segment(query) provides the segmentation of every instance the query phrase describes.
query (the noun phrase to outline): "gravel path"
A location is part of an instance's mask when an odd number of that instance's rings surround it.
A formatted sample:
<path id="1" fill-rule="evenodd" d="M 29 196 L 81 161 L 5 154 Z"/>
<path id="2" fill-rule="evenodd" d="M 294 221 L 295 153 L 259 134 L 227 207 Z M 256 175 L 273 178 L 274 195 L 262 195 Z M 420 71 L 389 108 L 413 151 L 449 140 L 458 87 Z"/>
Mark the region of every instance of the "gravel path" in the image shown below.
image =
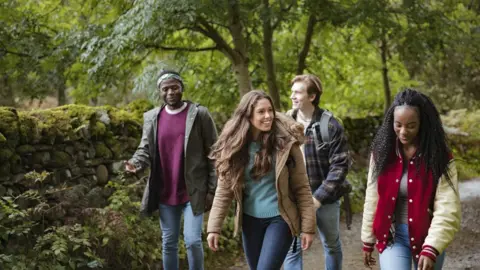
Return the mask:
<path id="1" fill-rule="evenodd" d="M 443 269 L 448 270 L 473 270 L 480 269 L 480 178 L 460 183 L 460 191 L 462 202 L 462 220 L 461 229 L 453 242 L 447 249 L 447 255 Z M 344 256 L 343 267 L 344 270 L 362 270 L 367 268 L 363 267 L 360 237 L 361 223 L 362 215 L 359 213 L 353 216 L 352 230 L 347 230 L 344 220 L 341 223 L 341 236 Z M 321 244 L 320 240 L 316 239 L 310 250 L 304 253 L 304 270 L 319 270 L 324 268 L 323 248 Z M 244 258 L 240 258 L 236 264 L 229 269 L 231 270 L 249 270 Z M 377 252 L 374 253 L 378 256 Z M 378 268 L 373 269 L 378 270 Z"/>

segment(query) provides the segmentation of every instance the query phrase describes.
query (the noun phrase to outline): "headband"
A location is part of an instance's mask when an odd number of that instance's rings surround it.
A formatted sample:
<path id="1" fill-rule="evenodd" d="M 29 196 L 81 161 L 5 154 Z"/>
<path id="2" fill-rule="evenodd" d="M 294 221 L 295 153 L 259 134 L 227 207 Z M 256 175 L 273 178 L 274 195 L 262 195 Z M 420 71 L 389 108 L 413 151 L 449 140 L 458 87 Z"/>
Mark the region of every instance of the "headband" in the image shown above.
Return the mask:
<path id="1" fill-rule="evenodd" d="M 157 81 L 157 87 L 160 87 L 161 83 L 166 80 L 170 79 L 174 79 L 180 82 L 181 82 L 182 86 L 184 85 L 183 80 L 179 75 L 172 73 L 166 73 L 159 77 Z"/>

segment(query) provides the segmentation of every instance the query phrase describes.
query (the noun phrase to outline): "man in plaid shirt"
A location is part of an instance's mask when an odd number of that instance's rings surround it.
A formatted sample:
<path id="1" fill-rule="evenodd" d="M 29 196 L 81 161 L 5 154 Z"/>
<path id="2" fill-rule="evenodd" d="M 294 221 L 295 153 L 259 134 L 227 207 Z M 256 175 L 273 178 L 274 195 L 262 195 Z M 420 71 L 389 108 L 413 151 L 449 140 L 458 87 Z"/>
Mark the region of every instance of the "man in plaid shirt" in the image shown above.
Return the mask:
<path id="1" fill-rule="evenodd" d="M 316 207 L 317 224 L 319 235 L 324 246 L 325 256 L 325 269 L 332 270 L 341 270 L 343 257 L 339 233 L 340 199 L 345 191 L 345 178 L 348 172 L 349 162 L 349 157 L 347 143 L 342 125 L 332 116 L 328 123 L 328 133 L 330 138 L 329 142 L 324 142 L 320 133 L 320 120 L 324 111 L 318 106 L 323 89 L 319 78 L 309 74 L 296 76 L 292 81 L 291 96 L 293 110 L 286 112 L 305 126 L 305 142 L 301 148 L 303 153 L 313 195 L 313 200 Z M 294 242 L 284 262 L 284 270 L 303 270 L 301 249 L 295 247 L 300 245 Z"/>

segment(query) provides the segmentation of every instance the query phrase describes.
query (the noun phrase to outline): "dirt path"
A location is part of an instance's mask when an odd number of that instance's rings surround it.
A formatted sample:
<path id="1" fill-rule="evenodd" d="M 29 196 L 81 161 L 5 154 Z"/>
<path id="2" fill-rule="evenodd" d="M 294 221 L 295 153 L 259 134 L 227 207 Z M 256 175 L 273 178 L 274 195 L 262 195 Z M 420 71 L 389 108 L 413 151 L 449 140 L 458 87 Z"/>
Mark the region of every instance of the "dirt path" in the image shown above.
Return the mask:
<path id="1" fill-rule="evenodd" d="M 460 191 L 462 202 L 462 223 L 460 232 L 456 236 L 454 241 L 447 249 L 447 255 L 443 269 L 448 270 L 473 270 L 480 269 L 480 178 L 461 183 L 460 187 Z M 362 262 L 361 243 L 360 241 L 361 213 L 354 215 L 352 229 L 347 231 L 344 221 L 341 224 L 341 236 L 344 256 L 343 267 L 344 270 L 361 270 L 365 269 Z M 311 249 L 304 254 L 304 270 L 318 270 L 324 268 L 323 248 L 321 244 L 320 240 L 316 239 Z M 229 270 L 249 270 L 243 258 L 242 258 Z M 378 263 L 378 254 L 376 251 L 377 261 Z M 373 269 L 378 270 L 378 268 Z"/>

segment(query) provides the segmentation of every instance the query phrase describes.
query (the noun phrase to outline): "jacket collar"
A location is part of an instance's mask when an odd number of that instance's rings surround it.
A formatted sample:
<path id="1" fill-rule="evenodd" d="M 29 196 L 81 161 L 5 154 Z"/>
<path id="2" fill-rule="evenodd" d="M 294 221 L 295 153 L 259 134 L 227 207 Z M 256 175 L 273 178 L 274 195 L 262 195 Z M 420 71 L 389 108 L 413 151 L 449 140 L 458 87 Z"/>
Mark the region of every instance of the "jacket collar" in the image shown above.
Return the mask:
<path id="1" fill-rule="evenodd" d="M 400 146 L 401 148 L 401 143 L 398 138 L 396 138 L 395 151 L 396 156 L 401 160 L 403 160 L 403 157 L 401 153 Z M 417 149 L 415 153 L 411 159 L 411 160 L 415 160 L 415 158 L 423 156 L 422 155 L 421 151 L 420 153 L 417 146 Z"/>

